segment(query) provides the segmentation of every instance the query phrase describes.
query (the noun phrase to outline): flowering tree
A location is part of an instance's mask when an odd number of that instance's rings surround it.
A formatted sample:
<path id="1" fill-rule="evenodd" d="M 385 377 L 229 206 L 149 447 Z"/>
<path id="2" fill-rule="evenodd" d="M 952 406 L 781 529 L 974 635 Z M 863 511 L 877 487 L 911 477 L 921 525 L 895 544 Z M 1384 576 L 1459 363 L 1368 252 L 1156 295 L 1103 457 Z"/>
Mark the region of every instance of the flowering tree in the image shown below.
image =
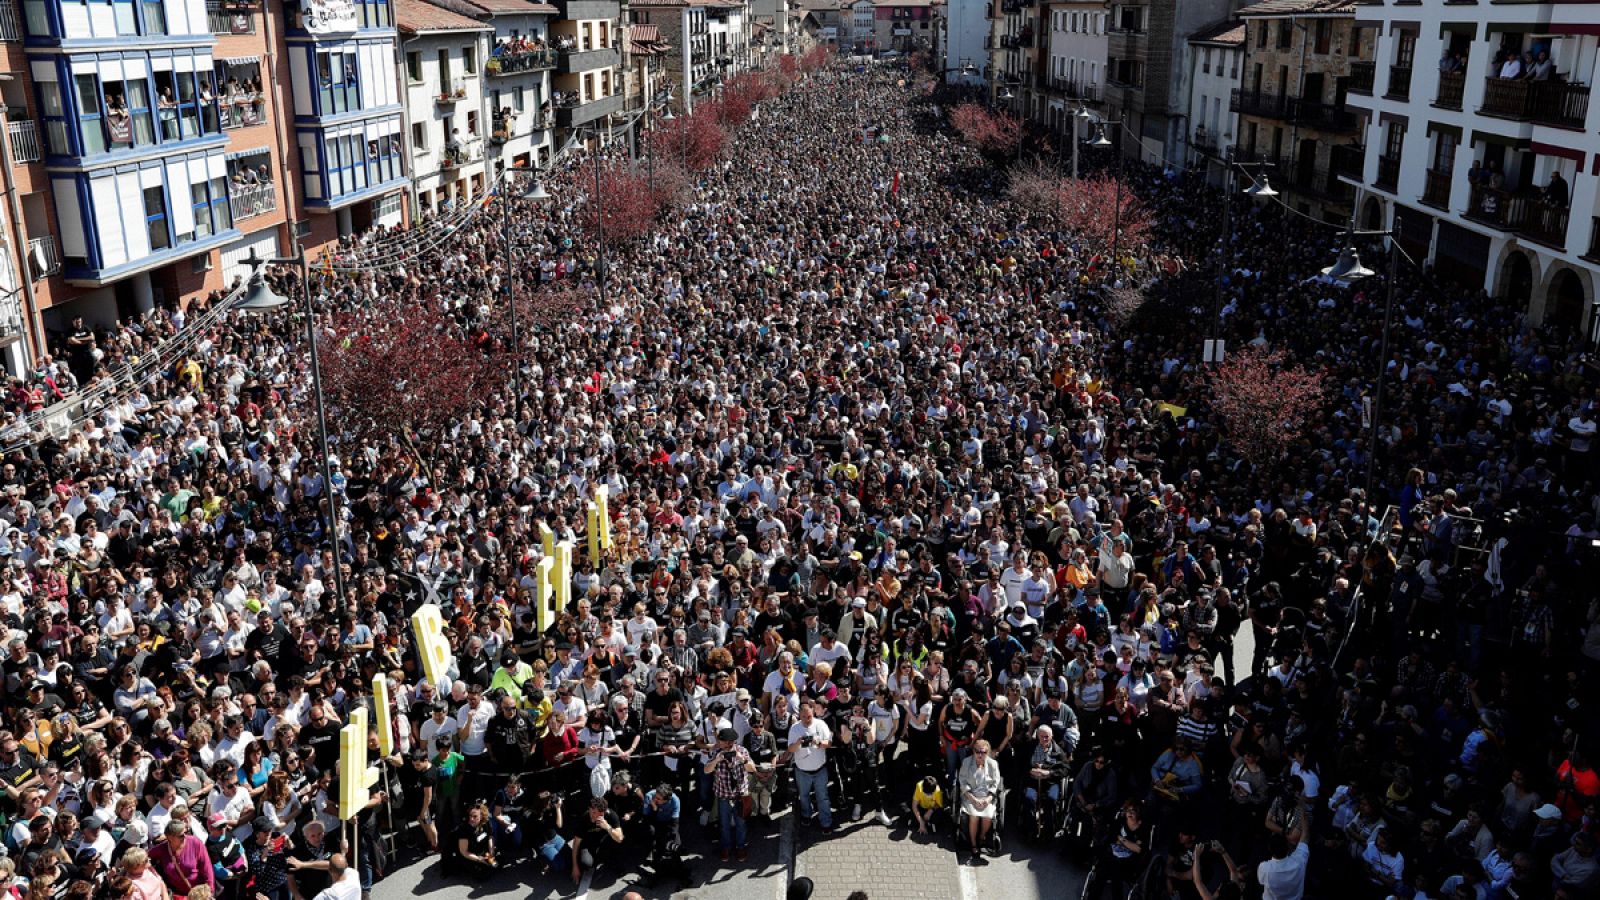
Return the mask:
<path id="1" fill-rule="evenodd" d="M 1230 355 L 1224 363 L 1213 370 L 1208 380 L 1209 401 L 1228 444 L 1253 464 L 1264 465 L 1278 461 L 1298 438 L 1307 421 L 1320 405 L 1325 388 L 1325 374 L 1290 364 L 1282 351 L 1248 346 Z"/>
<path id="2" fill-rule="evenodd" d="M 1152 215 L 1130 188 L 1124 186 L 1119 190 L 1117 179 L 1104 176 L 1094 176 L 1075 180 L 1067 179 L 1059 181 L 1060 205 L 1065 224 L 1080 233 L 1086 241 L 1102 251 L 1112 249 L 1116 227 L 1121 226 L 1120 247 L 1131 248 L 1149 240 L 1153 226 Z"/>
<path id="3" fill-rule="evenodd" d="M 649 181 L 649 187 L 653 195 L 659 216 L 686 205 L 692 199 L 694 191 L 694 178 L 675 158 L 667 161 L 656 160 Z"/>
<path id="4" fill-rule="evenodd" d="M 462 333 L 454 321 L 427 304 L 403 303 L 384 306 L 381 311 L 359 311 L 335 317 L 326 327 L 321 360 L 329 423 L 340 438 L 352 441 L 397 437 L 419 464 L 423 464 L 418 448 L 437 438 L 504 381 L 494 353 Z"/>
<path id="5" fill-rule="evenodd" d="M 1001 156 L 1015 152 L 1023 136 L 1021 122 L 1009 114 L 992 112 L 975 103 L 968 102 L 958 105 L 950 111 L 950 124 L 973 147 L 986 154 Z"/>
<path id="6" fill-rule="evenodd" d="M 800 74 L 801 64 L 800 58 L 790 52 L 777 57 L 777 72 L 787 79 L 792 80 Z"/>
<path id="7" fill-rule="evenodd" d="M 802 58 L 801 63 L 803 70 L 809 73 L 819 70 L 827 64 L 829 51 L 823 44 L 812 47 Z"/>
<path id="8" fill-rule="evenodd" d="M 1059 194 L 1063 189 L 1060 178 L 1049 168 L 1038 161 L 1013 168 L 1009 174 L 1008 196 L 1031 216 L 1053 215 Z"/>
<path id="9" fill-rule="evenodd" d="M 658 161 L 665 159 L 681 159 L 691 171 L 701 171 L 713 165 L 724 147 L 727 139 L 726 132 L 719 123 L 716 112 L 702 107 L 693 113 L 679 116 L 668 122 L 662 122 L 651 132 L 650 139 L 654 144 L 653 151 Z"/>
<path id="10" fill-rule="evenodd" d="M 593 234 L 598 220 L 608 240 L 627 241 L 647 233 L 651 228 L 657 212 L 656 199 L 645 176 L 622 165 L 592 161 L 579 174 L 577 186 L 588 198 L 580 214 L 583 228 Z M 600 166 L 597 197 L 595 168 L 596 164 Z"/>

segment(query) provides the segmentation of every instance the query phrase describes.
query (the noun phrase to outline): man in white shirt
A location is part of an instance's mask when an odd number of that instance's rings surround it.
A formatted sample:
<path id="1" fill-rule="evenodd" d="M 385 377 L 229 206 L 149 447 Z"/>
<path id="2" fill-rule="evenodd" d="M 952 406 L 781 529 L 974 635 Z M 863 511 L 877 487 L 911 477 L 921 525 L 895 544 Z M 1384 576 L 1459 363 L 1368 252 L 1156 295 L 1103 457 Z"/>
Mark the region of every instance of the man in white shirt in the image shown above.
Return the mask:
<path id="1" fill-rule="evenodd" d="M 419 729 L 419 736 L 423 747 L 434 747 L 434 736 L 441 734 L 450 737 L 453 742 L 460 727 L 458 721 L 448 714 L 448 709 L 444 701 L 434 701 L 430 711 L 430 715 L 421 725 Z"/>
<path id="2" fill-rule="evenodd" d="M 1022 601 L 1023 585 L 1031 578 L 1033 573 L 1026 567 L 1026 556 L 1023 552 L 1019 551 L 1012 555 L 1012 565 L 1008 567 L 1001 573 L 1000 582 L 1006 593 L 1006 607 Z"/>
<path id="3" fill-rule="evenodd" d="M 801 701 L 798 720 L 791 725 L 788 734 L 788 750 L 794 760 L 802 820 L 809 820 L 813 813 L 812 793 L 815 794 L 816 813 L 824 833 L 832 833 L 833 819 L 829 796 L 827 753 L 832 741 L 831 729 L 823 720 L 815 716 L 815 701 L 808 697 Z"/>
<path id="4" fill-rule="evenodd" d="M 358 871 L 350 867 L 346 858 L 342 853 L 333 853 L 328 859 L 329 886 L 315 896 L 314 900 L 358 900 L 361 896 L 361 885 Z"/>
<path id="5" fill-rule="evenodd" d="M 1301 900 L 1304 890 L 1310 847 L 1302 841 L 1291 842 L 1281 834 L 1272 834 L 1269 839 L 1271 858 L 1258 864 L 1257 877 L 1263 888 L 1263 900 Z"/>

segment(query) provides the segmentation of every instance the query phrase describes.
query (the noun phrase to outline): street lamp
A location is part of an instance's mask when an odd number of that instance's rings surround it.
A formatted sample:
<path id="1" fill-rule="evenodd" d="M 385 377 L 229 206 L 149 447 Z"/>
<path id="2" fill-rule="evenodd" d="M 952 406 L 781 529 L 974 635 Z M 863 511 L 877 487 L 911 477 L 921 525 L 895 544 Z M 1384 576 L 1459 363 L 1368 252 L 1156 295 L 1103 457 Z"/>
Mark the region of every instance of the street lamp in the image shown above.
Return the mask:
<path id="1" fill-rule="evenodd" d="M 1222 284 L 1226 267 L 1231 260 L 1231 209 L 1233 204 L 1234 172 L 1241 171 L 1251 178 L 1253 183 L 1241 193 L 1253 199 L 1270 199 L 1278 196 L 1278 192 L 1272 188 L 1262 167 L 1266 164 L 1257 162 L 1242 162 L 1234 160 L 1234 148 L 1230 146 L 1224 161 L 1225 175 L 1223 188 L 1222 235 L 1222 247 L 1217 259 L 1217 270 L 1215 274 L 1212 321 L 1213 337 L 1204 342 L 1202 358 L 1205 363 L 1222 363 L 1226 348 L 1221 332 Z M 1256 169 L 1257 175 L 1250 175 L 1250 169 Z"/>
<path id="2" fill-rule="evenodd" d="M 1388 365 L 1393 306 L 1396 294 L 1400 258 L 1405 253 L 1399 246 L 1395 230 L 1356 231 L 1347 227 L 1341 242 L 1341 249 L 1334 265 L 1321 270 L 1321 274 L 1344 286 L 1371 276 L 1376 273 L 1362 264 L 1354 242 L 1357 237 L 1389 238 L 1389 268 L 1383 319 L 1379 365 L 1371 415 L 1368 457 L 1365 476 L 1364 496 L 1370 518 L 1375 508 L 1372 495 L 1379 441 L 1379 427 L 1382 416 Z"/>
<path id="3" fill-rule="evenodd" d="M 333 555 L 334 586 L 338 608 L 345 611 L 347 594 L 342 570 L 340 529 L 338 500 L 333 483 L 324 395 L 322 386 L 315 311 L 309 286 L 310 274 L 304 249 L 297 242 L 295 256 L 287 258 L 260 259 L 253 248 L 244 262 L 252 272 L 244 295 L 234 308 L 248 313 L 259 314 L 281 309 L 295 302 L 275 291 L 265 280 L 262 268 L 267 263 L 298 266 L 301 285 L 300 298 L 308 342 L 318 431 L 318 452 L 328 505 L 329 530 Z"/>
<path id="4" fill-rule="evenodd" d="M 1080 105 L 1078 112 L 1069 117 L 1072 121 L 1073 143 L 1072 175 L 1076 181 L 1079 177 L 1079 152 L 1080 148 L 1079 123 L 1087 127 L 1093 120 L 1093 115 L 1086 106 Z"/>
<path id="5" fill-rule="evenodd" d="M 521 376 L 522 362 L 522 344 L 520 336 L 520 317 L 514 284 L 516 280 L 515 257 L 515 243 L 511 234 L 511 200 L 517 171 L 530 171 L 533 176 L 532 186 L 520 196 L 523 200 L 540 204 L 550 197 L 536 171 L 508 168 L 504 174 L 505 183 L 502 188 L 502 237 L 506 250 L 506 296 L 509 307 L 513 350 L 513 399 L 512 406 L 513 418 L 518 417 L 523 393 Z"/>

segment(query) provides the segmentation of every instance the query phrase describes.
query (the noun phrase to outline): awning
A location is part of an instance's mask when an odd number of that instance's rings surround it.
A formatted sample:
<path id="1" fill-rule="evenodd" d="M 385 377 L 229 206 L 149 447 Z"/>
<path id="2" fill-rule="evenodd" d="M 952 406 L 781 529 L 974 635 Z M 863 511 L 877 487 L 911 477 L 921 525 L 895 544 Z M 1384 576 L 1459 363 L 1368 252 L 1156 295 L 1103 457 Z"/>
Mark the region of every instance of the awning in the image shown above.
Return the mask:
<path id="1" fill-rule="evenodd" d="M 257 56 L 250 56 L 246 57 L 236 57 L 224 58 L 219 61 L 227 65 L 234 66 L 250 65 L 254 64 L 258 66 L 261 61 L 261 57 Z"/>
<path id="2" fill-rule="evenodd" d="M 225 154 L 225 159 L 231 161 L 244 157 L 253 156 L 261 154 L 270 154 L 270 147 L 264 145 L 259 147 L 244 150 L 229 152 Z"/>

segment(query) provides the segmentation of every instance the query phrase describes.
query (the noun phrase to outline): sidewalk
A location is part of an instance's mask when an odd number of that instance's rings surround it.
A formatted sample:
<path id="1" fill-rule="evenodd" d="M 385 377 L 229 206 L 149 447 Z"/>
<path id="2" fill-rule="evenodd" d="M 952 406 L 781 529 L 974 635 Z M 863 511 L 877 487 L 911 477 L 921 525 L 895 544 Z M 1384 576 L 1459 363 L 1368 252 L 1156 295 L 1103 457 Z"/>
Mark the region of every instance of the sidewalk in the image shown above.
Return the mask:
<path id="1" fill-rule="evenodd" d="M 948 829 L 928 838 L 915 837 L 899 824 L 887 829 L 871 816 L 858 822 L 838 823 L 833 835 L 823 835 L 815 825 L 801 827 L 796 835 L 794 875 L 810 877 L 815 884 L 814 900 L 844 900 L 853 890 L 867 890 L 872 900 L 947 900 L 963 896 L 953 838 Z"/>

